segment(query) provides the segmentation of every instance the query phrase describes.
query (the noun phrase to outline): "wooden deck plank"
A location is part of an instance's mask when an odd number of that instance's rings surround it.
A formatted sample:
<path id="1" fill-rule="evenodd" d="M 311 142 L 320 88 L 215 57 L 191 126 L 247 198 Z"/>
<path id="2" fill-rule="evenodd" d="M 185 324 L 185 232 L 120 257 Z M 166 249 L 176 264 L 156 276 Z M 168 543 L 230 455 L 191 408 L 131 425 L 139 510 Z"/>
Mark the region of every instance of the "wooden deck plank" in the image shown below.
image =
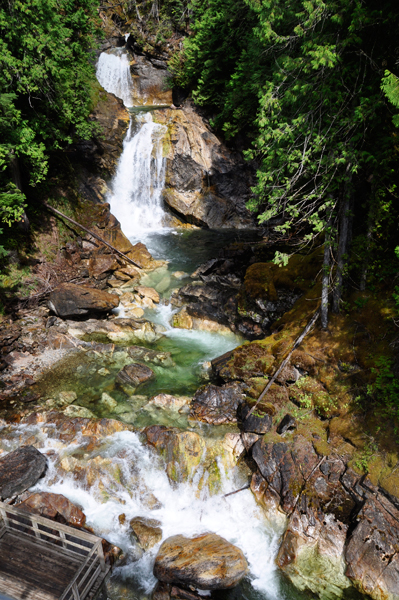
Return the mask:
<path id="1" fill-rule="evenodd" d="M 43 593 L 49 598 L 58 599 L 78 568 L 76 560 L 71 560 L 62 553 L 58 554 L 35 544 L 35 537 L 31 542 L 25 538 L 19 539 L 15 534 L 7 532 L 0 540 L 0 576 L 7 581 L 6 588 L 0 578 L 0 592 L 9 593 L 9 583 L 11 579 L 15 580 L 13 596 L 18 600 L 26 600 L 27 590 L 35 589 Z"/>

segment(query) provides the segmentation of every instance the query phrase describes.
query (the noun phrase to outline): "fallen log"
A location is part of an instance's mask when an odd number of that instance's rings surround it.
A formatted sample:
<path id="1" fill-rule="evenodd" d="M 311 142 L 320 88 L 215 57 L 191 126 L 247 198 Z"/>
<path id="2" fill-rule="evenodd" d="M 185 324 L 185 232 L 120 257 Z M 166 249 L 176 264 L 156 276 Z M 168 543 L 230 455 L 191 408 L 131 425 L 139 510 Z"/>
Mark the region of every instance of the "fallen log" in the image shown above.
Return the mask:
<path id="1" fill-rule="evenodd" d="M 43 202 L 44 206 L 49 210 L 56 214 L 56 215 L 60 216 L 80 228 L 111 249 L 125 260 L 141 270 L 142 268 L 125 254 L 104 240 L 97 234 L 64 214 L 60 211 L 47 204 L 46 202 Z"/>

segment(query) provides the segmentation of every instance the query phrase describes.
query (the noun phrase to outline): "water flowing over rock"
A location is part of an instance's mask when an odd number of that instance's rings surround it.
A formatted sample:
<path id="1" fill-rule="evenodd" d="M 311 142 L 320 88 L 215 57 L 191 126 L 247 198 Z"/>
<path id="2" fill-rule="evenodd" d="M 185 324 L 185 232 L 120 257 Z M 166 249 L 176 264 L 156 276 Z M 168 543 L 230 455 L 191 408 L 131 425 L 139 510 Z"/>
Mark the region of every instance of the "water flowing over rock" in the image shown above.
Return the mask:
<path id="1" fill-rule="evenodd" d="M 165 177 L 165 169 L 162 140 L 167 128 L 154 122 L 150 112 L 137 115 L 131 123 L 123 145 L 123 152 L 120 158 L 115 176 L 111 185 L 111 192 L 108 198 L 112 212 L 123 225 L 125 233 L 130 237 L 138 237 L 147 230 L 161 228 L 164 215 L 161 198 Z"/>
<path id="2" fill-rule="evenodd" d="M 0 499 L 10 498 L 24 491 L 36 483 L 46 470 L 47 464 L 47 458 L 33 446 L 24 446 L 0 458 Z"/>
<path id="3" fill-rule="evenodd" d="M 173 536 L 164 541 L 157 555 L 154 566 L 154 574 L 160 581 L 186 586 L 191 586 L 204 590 L 228 589 L 236 586 L 246 574 L 248 570 L 248 564 L 241 550 L 214 533 L 208 533 L 190 539 L 180 535 Z"/>
<path id="4" fill-rule="evenodd" d="M 125 106 L 129 107 L 133 106 L 133 97 L 134 86 L 130 71 L 130 63 L 129 56 L 123 48 L 116 48 L 107 53 L 104 52 L 100 54 L 97 67 L 97 78 L 102 87 L 108 92 L 113 94 L 123 100 Z"/>
<path id="5" fill-rule="evenodd" d="M 62 284 L 50 293 L 49 307 L 56 315 L 64 319 L 77 317 L 79 318 L 108 313 L 119 305 L 119 299 L 117 295 L 101 291 L 94 288 L 90 288 L 73 284 Z"/>

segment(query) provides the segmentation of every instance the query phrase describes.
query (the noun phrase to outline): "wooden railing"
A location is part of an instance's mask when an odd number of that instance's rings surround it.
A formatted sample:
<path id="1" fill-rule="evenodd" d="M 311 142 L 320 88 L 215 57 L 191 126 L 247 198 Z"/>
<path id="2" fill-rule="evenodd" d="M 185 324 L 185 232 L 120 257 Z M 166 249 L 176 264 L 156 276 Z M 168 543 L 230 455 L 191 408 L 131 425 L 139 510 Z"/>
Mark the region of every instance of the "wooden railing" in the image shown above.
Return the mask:
<path id="1" fill-rule="evenodd" d="M 35 542 L 40 546 L 50 547 L 59 553 L 68 556 L 76 561 L 77 569 L 75 574 L 58 600 L 83 600 L 94 588 L 98 588 L 105 579 L 110 567 L 105 564 L 101 538 L 81 530 L 76 529 L 37 515 L 32 514 L 0 502 L 0 538 L 8 531 L 23 537 L 28 536 L 30 542 L 35 535 Z"/>

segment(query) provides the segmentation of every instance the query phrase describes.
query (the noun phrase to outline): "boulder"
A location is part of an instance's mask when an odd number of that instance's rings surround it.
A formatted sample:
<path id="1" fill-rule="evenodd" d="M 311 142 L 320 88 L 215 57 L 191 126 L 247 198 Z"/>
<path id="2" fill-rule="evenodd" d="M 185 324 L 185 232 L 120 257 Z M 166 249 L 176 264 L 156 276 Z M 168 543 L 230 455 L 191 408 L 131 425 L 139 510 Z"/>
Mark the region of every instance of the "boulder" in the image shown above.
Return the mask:
<path id="1" fill-rule="evenodd" d="M 117 375 L 116 379 L 118 383 L 136 388 L 136 387 L 154 377 L 154 373 L 149 367 L 142 365 L 138 363 L 133 363 L 124 367 Z"/>
<path id="2" fill-rule="evenodd" d="M 164 118 L 170 121 L 170 142 L 166 159 L 166 183 L 164 193 L 164 199 L 171 212 L 186 222 L 196 225 L 214 228 L 226 227 L 235 228 L 256 227 L 253 217 L 245 207 L 245 203 L 249 196 L 253 173 L 251 167 L 243 161 L 242 157 L 226 148 L 210 130 L 206 123 L 192 104 L 187 101 L 181 111 L 166 111 Z"/>
<path id="3" fill-rule="evenodd" d="M 158 292 L 153 288 L 144 286 L 140 286 L 136 288 L 136 291 L 140 297 L 147 298 L 148 298 L 154 303 L 159 303 L 160 299 Z"/>
<path id="4" fill-rule="evenodd" d="M 197 589 L 208 590 L 226 589 L 235 587 L 248 572 L 248 564 L 241 550 L 221 537 L 213 533 L 207 533 L 191 538 L 187 538 L 182 535 L 174 535 L 163 542 L 156 557 L 153 571 L 156 578 L 163 582 L 186 586 L 192 586 Z"/>
<path id="5" fill-rule="evenodd" d="M 47 458 L 33 446 L 23 446 L 15 450 L 0 458 L 0 498 L 3 500 L 14 496 L 23 492 L 35 484 L 44 473 L 47 465 Z"/>
<path id="6" fill-rule="evenodd" d="M 142 549 L 146 551 L 162 540 L 162 529 L 160 528 L 161 522 L 157 520 L 138 516 L 134 518 L 130 521 L 130 526 L 134 540 L 138 542 Z"/>
<path id="7" fill-rule="evenodd" d="M 182 431 L 176 428 L 169 428 L 165 426 L 155 425 L 147 428 L 144 431 L 148 444 L 154 447 L 164 459 L 166 463 L 166 471 L 170 480 L 176 482 L 180 482 L 192 480 L 201 462 L 205 448 L 205 443 L 202 437 L 196 433 L 191 431 Z"/>
<path id="8" fill-rule="evenodd" d="M 66 524 L 80 528 L 85 525 L 86 518 L 84 513 L 64 496 L 59 494 L 44 492 L 38 492 L 31 495 L 22 502 L 17 505 L 17 507 L 28 512 L 33 513 L 51 519 L 66 523 Z"/>
<path id="9" fill-rule="evenodd" d="M 348 565 L 346 574 L 353 582 L 356 588 L 363 594 L 369 595 L 376 600 L 397 600 L 399 596 L 399 554 L 398 550 L 399 530 L 399 510 L 382 495 L 369 496 L 357 517 L 357 525 L 350 538 L 345 551 L 345 558 Z"/>
<path id="10" fill-rule="evenodd" d="M 62 318 L 79 318 L 108 313 L 119 305 L 119 299 L 117 295 L 107 293 L 103 291 L 79 285 L 71 284 L 62 284 L 50 293 L 49 308 L 58 316 Z"/>
<path id="11" fill-rule="evenodd" d="M 191 403 L 191 407 L 190 416 L 195 419 L 206 422 L 210 424 L 217 425 L 228 423 L 235 423 L 237 420 L 237 411 L 238 407 L 243 401 L 242 385 L 238 383 L 232 383 L 219 387 L 211 384 L 201 387 L 196 393 Z"/>

